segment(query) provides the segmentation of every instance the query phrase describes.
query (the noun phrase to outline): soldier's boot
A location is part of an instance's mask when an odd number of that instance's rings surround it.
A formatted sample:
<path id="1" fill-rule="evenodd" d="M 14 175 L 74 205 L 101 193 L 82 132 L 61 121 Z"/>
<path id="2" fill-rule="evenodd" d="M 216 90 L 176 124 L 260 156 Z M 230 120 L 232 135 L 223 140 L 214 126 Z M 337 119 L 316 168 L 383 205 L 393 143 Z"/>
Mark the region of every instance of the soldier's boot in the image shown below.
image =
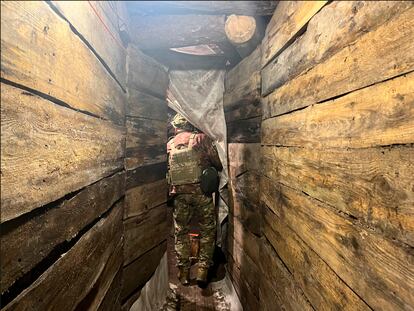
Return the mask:
<path id="1" fill-rule="evenodd" d="M 208 284 L 208 268 L 203 266 L 200 266 L 198 269 L 196 278 L 197 284 L 200 288 L 206 288 Z"/>
<path id="2" fill-rule="evenodd" d="M 178 278 L 182 285 L 187 286 L 190 284 L 190 269 L 186 267 L 179 267 L 179 269 Z"/>

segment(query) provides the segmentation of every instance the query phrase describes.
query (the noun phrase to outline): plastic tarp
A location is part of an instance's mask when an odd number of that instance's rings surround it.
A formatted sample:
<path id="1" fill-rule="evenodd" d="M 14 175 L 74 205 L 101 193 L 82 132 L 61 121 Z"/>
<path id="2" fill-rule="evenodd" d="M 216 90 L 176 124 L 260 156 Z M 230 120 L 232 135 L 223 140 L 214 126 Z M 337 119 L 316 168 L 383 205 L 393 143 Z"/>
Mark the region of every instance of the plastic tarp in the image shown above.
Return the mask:
<path id="1" fill-rule="evenodd" d="M 223 170 L 220 175 L 220 189 L 226 184 L 228 179 L 227 164 L 227 156 L 226 125 L 223 107 L 223 99 L 225 70 L 172 70 L 170 73 L 170 81 L 168 101 L 169 106 L 174 110 L 180 113 L 196 127 L 212 138 L 216 146 L 223 166 Z M 222 200 L 219 201 L 219 224 L 221 224 L 228 212 L 228 208 Z M 221 235 L 220 226 L 218 226 L 218 233 L 217 244 L 221 246 Z"/>

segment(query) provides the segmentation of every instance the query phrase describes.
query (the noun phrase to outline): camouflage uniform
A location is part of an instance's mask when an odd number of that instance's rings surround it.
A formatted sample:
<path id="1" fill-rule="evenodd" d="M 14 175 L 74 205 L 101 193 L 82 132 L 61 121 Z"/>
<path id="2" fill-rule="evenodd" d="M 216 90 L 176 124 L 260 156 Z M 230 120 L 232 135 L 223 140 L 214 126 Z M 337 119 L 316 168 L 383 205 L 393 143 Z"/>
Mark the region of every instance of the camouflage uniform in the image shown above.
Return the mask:
<path id="1" fill-rule="evenodd" d="M 178 266 L 189 268 L 190 264 L 189 258 L 190 254 L 190 240 L 188 234 L 190 227 L 190 220 L 195 216 L 196 212 L 201 219 L 200 224 L 200 231 L 201 237 L 200 242 L 199 265 L 208 268 L 212 263 L 212 259 L 215 243 L 216 219 L 215 206 L 214 208 L 212 197 L 198 194 L 181 194 L 176 196 L 174 203 L 175 246 L 175 248 L 177 255 Z"/>
<path id="2" fill-rule="evenodd" d="M 201 237 L 200 242 L 199 266 L 207 268 L 212 264 L 212 258 L 215 244 L 216 222 L 216 214 L 212 196 L 208 196 L 202 193 L 199 183 L 170 186 L 170 194 L 175 195 L 174 202 L 175 249 L 177 257 L 177 263 L 179 267 L 190 268 L 189 254 L 190 256 L 190 241 L 189 237 L 190 223 L 191 219 L 197 214 L 201 220 L 199 224 Z M 176 130 L 176 136 L 170 140 L 167 146 L 167 151 L 170 153 L 172 146 L 172 141 L 176 147 L 183 146 L 187 147 L 190 142 L 192 142 L 193 149 L 198 150 L 200 157 L 200 165 L 202 169 L 213 165 L 219 172 L 222 168 L 217 151 L 211 139 L 203 133 L 198 133 L 194 135 L 194 129 L 182 116 L 176 116 L 172 123 Z"/>

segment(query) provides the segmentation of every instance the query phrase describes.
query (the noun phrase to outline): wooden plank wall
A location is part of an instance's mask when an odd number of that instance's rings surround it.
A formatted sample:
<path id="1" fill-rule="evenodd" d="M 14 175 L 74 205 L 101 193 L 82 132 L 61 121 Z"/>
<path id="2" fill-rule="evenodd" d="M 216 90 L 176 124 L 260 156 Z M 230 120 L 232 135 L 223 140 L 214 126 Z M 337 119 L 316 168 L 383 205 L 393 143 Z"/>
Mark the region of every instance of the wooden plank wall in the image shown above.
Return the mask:
<path id="1" fill-rule="evenodd" d="M 260 46 L 227 74 L 225 80 L 224 108 L 227 128 L 229 175 L 229 206 L 228 253 L 228 271 L 241 300 L 246 310 L 259 310 L 259 278 L 257 277 L 259 269 L 258 265 L 260 261 L 259 254 L 260 224 L 259 191 L 258 192 L 260 161 L 260 129 L 262 112 L 260 102 L 260 72 L 261 48 Z"/>
<path id="2" fill-rule="evenodd" d="M 107 7 L 104 12 L 99 6 L 93 10 L 87 2 L 77 3 L 77 9 L 85 15 L 69 14 L 65 3 L 1 1 L 1 10 L 1 240 L 1 310 L 51 309 L 56 310 L 115 310 L 120 308 L 120 300 L 123 254 L 123 235 L 122 222 L 125 187 L 124 159 L 125 155 L 125 79 L 125 47 L 108 43 L 115 38 L 119 39 L 118 29 L 111 26 L 111 35 L 102 24 L 107 18 L 115 21 L 121 18 L 120 12 Z M 107 16 L 102 21 L 98 15 Z M 98 46 L 103 42 L 107 42 L 106 46 Z"/>
<path id="3" fill-rule="evenodd" d="M 141 289 L 153 274 L 166 250 L 167 225 L 167 195 L 166 170 L 167 115 L 166 92 L 169 82 L 167 69 L 148 56 L 139 51 L 136 47 L 129 45 L 127 56 L 127 80 L 128 100 L 126 110 L 126 156 L 125 160 L 126 178 L 126 187 L 125 206 L 123 218 L 125 234 L 125 242 L 123 268 L 124 281 L 122 291 L 122 303 L 125 310 L 138 298 Z"/>
<path id="4" fill-rule="evenodd" d="M 414 10 L 412 2 L 332 1 L 328 3 L 320 2 L 280 2 L 269 25 L 263 43 L 262 71 L 263 119 L 261 126 L 261 155 L 263 164 L 260 181 L 260 196 L 262 212 L 262 241 L 260 245 L 261 270 L 263 281 L 260 285 L 261 310 L 307 310 L 408 310 L 414 306 L 414 217 L 414 144 L 414 41 Z"/>

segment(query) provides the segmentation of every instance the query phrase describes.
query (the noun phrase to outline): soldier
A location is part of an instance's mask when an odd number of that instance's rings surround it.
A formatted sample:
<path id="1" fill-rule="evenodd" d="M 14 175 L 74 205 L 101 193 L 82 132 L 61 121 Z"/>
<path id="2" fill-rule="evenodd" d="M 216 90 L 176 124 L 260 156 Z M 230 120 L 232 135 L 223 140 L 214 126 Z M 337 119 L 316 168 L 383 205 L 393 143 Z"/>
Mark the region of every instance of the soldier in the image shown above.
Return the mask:
<path id="1" fill-rule="evenodd" d="M 179 270 L 179 280 L 184 285 L 189 285 L 190 259 L 190 241 L 188 236 L 191 219 L 197 212 L 201 220 L 199 224 L 201 237 L 197 277 L 197 282 L 200 287 L 207 285 L 207 278 L 208 270 L 212 263 L 212 258 L 215 246 L 216 220 L 216 214 L 211 193 L 206 193 L 201 190 L 200 180 L 204 170 L 213 167 L 219 171 L 223 169 L 216 149 L 211 139 L 192 125 L 180 114 L 176 114 L 171 123 L 175 130 L 175 136 L 167 143 L 167 150 L 169 154 L 169 174 L 170 194 L 174 196 L 175 249 L 177 257 L 177 263 Z"/>

